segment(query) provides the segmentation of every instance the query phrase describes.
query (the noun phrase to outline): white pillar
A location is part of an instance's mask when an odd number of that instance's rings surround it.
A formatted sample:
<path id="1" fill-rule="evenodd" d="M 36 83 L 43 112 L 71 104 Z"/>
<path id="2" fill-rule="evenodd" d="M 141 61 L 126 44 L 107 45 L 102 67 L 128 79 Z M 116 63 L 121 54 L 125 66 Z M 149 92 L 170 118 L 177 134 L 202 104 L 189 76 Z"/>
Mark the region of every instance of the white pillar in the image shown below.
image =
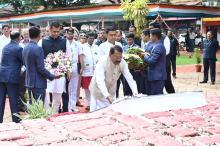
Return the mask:
<path id="1" fill-rule="evenodd" d="M 104 29 L 104 17 L 101 17 L 102 25 L 102 29 Z"/>
<path id="2" fill-rule="evenodd" d="M 49 28 L 50 24 L 49 21 L 47 21 L 47 25 Z"/>
<path id="3" fill-rule="evenodd" d="M 73 26 L 72 22 L 73 24 L 73 20 L 71 19 L 70 19 L 70 26 L 73 27 Z"/>
<path id="4" fill-rule="evenodd" d="M 201 24 L 200 25 L 201 33 L 203 36 L 203 18 L 201 18 Z"/>

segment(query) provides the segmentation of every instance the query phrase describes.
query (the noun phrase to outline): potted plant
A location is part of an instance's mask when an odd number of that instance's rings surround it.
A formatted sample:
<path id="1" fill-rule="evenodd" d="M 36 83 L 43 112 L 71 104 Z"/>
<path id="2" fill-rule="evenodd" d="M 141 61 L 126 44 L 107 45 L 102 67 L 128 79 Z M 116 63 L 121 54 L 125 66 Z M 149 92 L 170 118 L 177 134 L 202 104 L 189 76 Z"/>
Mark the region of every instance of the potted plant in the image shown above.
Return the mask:
<path id="1" fill-rule="evenodd" d="M 194 52 L 194 56 L 196 61 L 195 69 L 196 67 L 196 72 L 201 72 L 202 65 L 201 64 L 201 56 L 200 49 L 199 48 L 195 48 Z"/>

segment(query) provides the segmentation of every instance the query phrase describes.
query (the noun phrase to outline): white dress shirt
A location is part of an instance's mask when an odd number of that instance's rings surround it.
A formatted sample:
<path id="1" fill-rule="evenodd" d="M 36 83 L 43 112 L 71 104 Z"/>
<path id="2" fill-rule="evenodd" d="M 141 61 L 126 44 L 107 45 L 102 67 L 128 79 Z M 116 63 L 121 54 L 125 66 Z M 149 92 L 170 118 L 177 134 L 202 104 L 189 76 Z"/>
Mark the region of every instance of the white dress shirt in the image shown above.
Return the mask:
<path id="1" fill-rule="evenodd" d="M 103 57 L 97 63 L 93 78 L 92 79 L 89 87 L 91 94 L 91 96 L 97 99 L 101 99 L 106 98 L 109 96 L 115 98 L 116 91 L 116 87 L 117 81 L 122 73 L 124 77 L 125 77 L 133 93 L 133 94 L 137 94 L 138 92 L 136 83 L 133 78 L 130 72 L 129 73 L 128 65 L 124 59 L 121 60 L 120 64 L 116 65 L 112 62 L 109 56 L 108 55 Z"/>
<path id="2" fill-rule="evenodd" d="M 170 40 L 168 36 L 166 36 L 164 40 L 164 46 L 166 50 L 166 54 L 167 56 L 170 52 Z"/>
<path id="3" fill-rule="evenodd" d="M 101 56 L 109 55 L 110 49 L 112 47 L 115 45 L 120 45 L 118 46 L 122 47 L 122 45 L 120 42 L 116 42 L 115 40 L 115 44 L 110 43 L 107 39 L 107 41 L 103 43 L 99 46 L 100 57 Z"/>
<path id="4" fill-rule="evenodd" d="M 74 40 L 71 42 L 68 40 L 67 39 L 66 49 L 66 53 L 70 56 L 72 56 L 72 59 L 73 65 L 77 64 L 79 60 L 79 55 L 83 54 L 82 47 L 78 42 Z"/>
<path id="5" fill-rule="evenodd" d="M 92 46 L 87 43 L 82 45 L 83 55 L 84 64 L 82 76 L 93 76 L 97 61 L 98 61 L 99 57 L 99 47 L 95 44 L 92 45 Z"/>
<path id="6" fill-rule="evenodd" d="M 191 39 L 195 39 L 196 35 L 196 33 L 195 32 L 191 32 L 190 34 L 189 32 L 189 38 Z"/>
<path id="7" fill-rule="evenodd" d="M 2 51 L 5 46 L 10 43 L 11 40 L 10 37 L 6 37 L 5 35 L 1 35 L 0 38 L 0 62 L 1 64 Z"/>

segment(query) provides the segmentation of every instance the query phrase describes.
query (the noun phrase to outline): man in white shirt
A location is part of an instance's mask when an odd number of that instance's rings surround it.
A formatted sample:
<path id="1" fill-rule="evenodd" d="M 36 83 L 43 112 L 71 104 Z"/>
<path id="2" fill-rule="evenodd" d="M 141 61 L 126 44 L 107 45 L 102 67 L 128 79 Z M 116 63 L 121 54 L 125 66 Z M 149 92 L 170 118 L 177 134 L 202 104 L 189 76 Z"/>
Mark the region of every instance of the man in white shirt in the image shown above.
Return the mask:
<path id="1" fill-rule="evenodd" d="M 80 75 L 78 72 L 78 68 L 77 64 L 79 61 L 82 65 L 83 67 L 83 55 L 82 48 L 79 42 L 75 41 L 73 37 L 74 33 L 74 30 L 69 29 L 67 33 L 68 33 L 67 40 L 67 54 L 68 54 L 73 57 L 72 58 L 73 65 L 72 66 L 72 71 L 68 76 L 69 84 L 68 88 L 69 94 L 69 99 L 68 108 L 69 112 L 76 112 L 79 110 L 76 108 L 76 104 L 79 97 L 78 94 L 79 80 L 80 76 L 82 73 L 82 68 L 80 71 Z"/>
<path id="2" fill-rule="evenodd" d="M 94 73 L 95 68 L 99 58 L 99 50 L 98 46 L 94 43 L 95 38 L 95 34 L 93 33 L 89 33 L 87 37 L 88 42 L 86 44 L 82 45 L 83 51 L 83 60 L 84 64 L 83 68 L 82 77 L 81 85 L 85 92 L 85 96 L 87 100 L 87 106 L 86 110 L 89 110 L 90 100 L 90 92 L 88 88 L 91 80 Z"/>
<path id="3" fill-rule="evenodd" d="M 0 37 L 0 62 L 1 64 L 2 52 L 3 48 L 9 43 L 10 43 L 11 39 L 10 38 L 10 30 L 11 32 L 9 25 L 3 25 L 2 28 L 2 33 L 3 33 Z"/>
<path id="4" fill-rule="evenodd" d="M 122 59 L 122 55 L 123 51 L 121 47 L 117 45 L 116 45 L 110 48 L 110 50 L 109 55 L 107 55 L 101 58 L 98 62 L 95 69 L 94 75 L 92 79 L 90 84 L 89 89 L 91 93 L 90 110 L 90 111 L 94 111 L 105 107 L 110 105 L 113 101 L 115 99 L 116 91 L 116 87 L 117 81 L 122 73 L 123 75 L 127 81 L 131 89 L 132 89 L 133 95 L 137 95 L 138 94 L 136 82 L 134 80 L 130 72 L 129 73 L 128 65 L 124 59 Z"/>
<path id="5" fill-rule="evenodd" d="M 101 44 L 99 47 L 100 56 L 104 56 L 109 54 L 110 48 L 114 46 L 114 45 L 118 45 L 118 46 L 122 47 L 122 44 L 118 42 L 116 42 L 116 30 L 113 28 L 108 28 L 106 31 L 107 37 L 107 41 Z"/>
<path id="6" fill-rule="evenodd" d="M 142 43 L 141 48 L 141 49 L 145 51 L 145 47 L 146 47 L 150 40 L 150 30 L 148 29 L 146 29 L 142 31 L 142 35 L 141 36 L 143 45 Z"/>
<path id="7" fill-rule="evenodd" d="M 24 38 L 20 41 L 19 45 L 23 48 L 28 44 L 30 40 L 29 35 L 29 33 L 27 29 L 23 30 L 22 31 L 22 38 Z"/>
<path id="8" fill-rule="evenodd" d="M 26 67 L 23 65 L 21 69 L 22 73 L 20 76 L 19 85 L 19 101 L 18 99 L 19 105 L 19 110 L 24 112 L 26 109 L 26 108 L 23 102 L 25 102 L 26 101 L 25 96 L 26 91 L 25 82 L 25 75 Z M 22 38 L 24 38 L 20 41 L 19 45 L 24 49 L 24 47 L 26 47 L 30 41 L 29 33 L 28 29 L 23 29 L 22 32 Z"/>

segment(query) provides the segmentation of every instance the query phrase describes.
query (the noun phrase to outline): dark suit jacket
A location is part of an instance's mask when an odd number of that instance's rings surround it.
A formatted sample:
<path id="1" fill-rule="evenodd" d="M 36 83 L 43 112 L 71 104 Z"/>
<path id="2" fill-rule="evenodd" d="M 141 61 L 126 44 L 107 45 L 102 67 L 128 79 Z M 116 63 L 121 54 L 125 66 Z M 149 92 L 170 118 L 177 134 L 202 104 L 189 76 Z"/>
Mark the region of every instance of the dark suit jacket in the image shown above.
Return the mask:
<path id="1" fill-rule="evenodd" d="M 0 82 L 17 83 L 19 83 L 19 79 L 21 70 L 22 62 L 22 48 L 17 42 L 13 41 L 12 40 L 9 44 L 4 47 L 2 51 L 2 55 L 0 69 Z"/>
<path id="2" fill-rule="evenodd" d="M 49 53 L 54 53 L 60 51 L 58 50 L 63 50 L 61 51 L 66 52 L 66 41 L 68 41 L 64 38 L 60 36 L 55 39 L 49 36 L 48 36 L 42 39 L 42 47 L 44 51 L 44 55 L 45 59 L 46 57 Z"/>
<path id="3" fill-rule="evenodd" d="M 33 88 L 41 88 L 46 89 L 47 85 L 47 81 L 46 79 L 52 80 L 56 77 L 54 75 L 50 73 L 46 68 L 45 70 L 44 61 L 44 54 L 43 49 L 39 46 L 38 46 L 36 42 L 32 41 L 30 41 L 24 49 L 22 54 L 25 66 L 26 66 L 26 75 L 25 86 L 32 89 Z"/>
<path id="4" fill-rule="evenodd" d="M 208 59 L 216 59 L 216 54 L 218 47 L 219 49 L 219 44 L 217 40 L 213 39 L 209 41 L 210 40 L 205 39 L 207 40 L 204 40 L 203 45 L 203 49 L 204 49 L 203 53 L 204 51 L 203 58 Z"/>
<path id="5" fill-rule="evenodd" d="M 151 44 L 153 46 L 152 48 L 149 56 L 145 56 L 144 59 L 148 64 L 148 79 L 149 81 L 153 81 L 166 80 L 167 75 L 166 74 L 166 51 L 164 46 L 160 40 L 159 42 Z"/>

